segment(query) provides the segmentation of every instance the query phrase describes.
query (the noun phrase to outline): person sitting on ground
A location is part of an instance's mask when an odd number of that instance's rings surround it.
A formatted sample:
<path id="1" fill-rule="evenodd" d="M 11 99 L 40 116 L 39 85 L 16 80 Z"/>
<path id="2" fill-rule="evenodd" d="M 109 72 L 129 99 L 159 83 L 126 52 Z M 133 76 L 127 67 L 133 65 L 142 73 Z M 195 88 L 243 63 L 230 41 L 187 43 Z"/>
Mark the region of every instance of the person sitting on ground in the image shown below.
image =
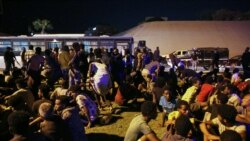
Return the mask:
<path id="1" fill-rule="evenodd" d="M 218 117 L 213 119 L 213 120 L 206 122 L 204 122 L 200 124 L 200 128 L 202 132 L 204 135 L 204 141 L 209 140 L 219 140 L 219 135 L 226 130 L 233 130 L 239 133 L 244 141 L 246 138 L 246 129 L 245 125 L 238 124 L 235 120 L 235 119 L 237 115 L 237 111 L 233 106 L 227 105 L 222 105 L 218 107 Z M 217 135 L 212 134 L 207 130 L 212 126 L 216 126 L 219 132 L 219 134 Z"/>
<path id="2" fill-rule="evenodd" d="M 236 87 L 231 84 L 229 84 L 225 86 L 223 92 L 223 94 L 225 94 L 229 97 L 228 102 L 227 104 L 230 105 L 234 106 L 235 108 L 240 105 L 241 101 L 241 99 L 236 92 L 237 92 L 236 89 L 237 91 Z"/>
<path id="3" fill-rule="evenodd" d="M 212 85 L 213 81 L 213 78 L 210 76 L 209 75 L 206 79 L 204 84 L 202 84 L 201 89 L 196 98 L 199 103 L 205 102 L 207 101 L 209 96 L 214 92 L 214 86 Z"/>
<path id="4" fill-rule="evenodd" d="M 181 99 L 188 102 L 189 104 L 194 102 L 196 95 L 200 86 L 200 82 L 201 83 L 199 79 L 197 77 L 193 77 L 191 80 L 192 86 L 188 88 L 184 94 Z"/>
<path id="5" fill-rule="evenodd" d="M 42 121 L 41 120 L 40 127 L 40 133 L 45 136 L 45 137 L 51 141 L 71 141 L 71 135 L 68 127 L 65 122 L 61 119 L 61 117 L 53 113 L 53 106 L 51 103 L 45 102 L 41 104 L 39 108 L 39 114 Z"/>
<path id="6" fill-rule="evenodd" d="M 242 141 L 242 139 L 240 135 L 240 134 L 235 131 L 231 130 L 227 130 L 223 132 L 220 136 L 220 141 Z"/>
<path id="7" fill-rule="evenodd" d="M 239 69 L 237 68 L 236 67 L 233 71 L 233 75 L 231 77 L 231 84 L 233 84 L 237 83 L 237 82 L 239 75 Z"/>
<path id="8" fill-rule="evenodd" d="M 47 84 L 48 84 L 53 91 L 54 87 L 54 83 L 55 85 L 56 81 L 58 81 L 61 76 L 62 78 L 62 72 L 60 66 L 58 62 L 52 55 L 52 53 L 50 49 L 46 49 L 45 52 L 45 58 L 44 69 L 42 73 L 45 76 Z"/>
<path id="9" fill-rule="evenodd" d="M 148 124 L 151 119 L 155 119 L 157 116 L 157 111 L 156 104 L 150 101 L 145 101 L 141 106 L 141 114 L 140 114 L 133 118 L 126 132 L 126 134 L 124 140 L 125 141 L 137 141 L 138 139 L 141 141 L 159 141 L 159 140 L 155 133 Z M 141 135 L 143 136 L 140 136 Z"/>
<path id="10" fill-rule="evenodd" d="M 88 140 L 86 138 L 85 130 L 80 118 L 79 111 L 76 107 L 71 107 L 70 104 L 69 97 L 67 96 L 57 96 L 55 100 L 54 111 L 57 115 L 61 116 L 61 117 L 66 123 L 69 128 L 70 132 L 72 136 L 72 140 L 75 141 L 84 141 Z"/>
<path id="11" fill-rule="evenodd" d="M 12 135 L 13 133 L 13 138 L 9 141 L 46 141 L 45 137 L 42 135 L 38 133 L 34 133 L 30 131 L 29 124 L 29 115 L 26 113 L 21 111 L 17 111 L 10 114 L 8 118 L 9 129 L 11 133 Z"/>
<path id="12" fill-rule="evenodd" d="M 38 110 L 40 105 L 45 102 L 51 103 L 53 102 L 49 100 L 49 95 L 50 89 L 48 85 L 46 84 L 41 84 L 38 89 L 38 97 L 39 99 L 34 102 L 32 108 L 32 110 L 33 114 L 38 115 Z"/>
<path id="13" fill-rule="evenodd" d="M 189 105 L 186 101 L 182 100 L 178 100 L 176 106 L 177 110 L 170 113 L 169 112 L 167 124 L 174 124 L 176 119 L 181 115 L 189 115 Z M 193 122 L 191 123 L 194 123 L 194 120 L 193 119 L 189 119 Z"/>
<path id="14" fill-rule="evenodd" d="M 242 100 L 242 102 L 240 107 L 237 107 L 237 109 L 239 113 L 236 118 L 237 121 L 242 123 L 249 124 L 250 124 L 250 94 L 248 94 L 244 96 Z"/>
<path id="15" fill-rule="evenodd" d="M 173 99 L 172 95 L 169 90 L 166 89 L 161 97 L 159 103 L 159 105 L 161 105 L 163 110 L 162 115 L 162 125 L 160 126 L 164 127 L 165 121 L 166 117 L 167 119 L 168 114 L 172 112 L 173 111 L 175 107 L 176 101 L 174 100 Z"/>
<path id="16" fill-rule="evenodd" d="M 162 139 L 162 141 L 194 141 L 190 138 L 192 134 L 192 132 L 193 126 L 189 119 L 186 115 L 180 115 L 176 120 L 174 125 L 169 125 L 169 126 Z"/>
<path id="17" fill-rule="evenodd" d="M 52 100 L 54 100 L 57 96 L 64 95 L 69 95 L 67 94 L 68 90 L 68 81 L 64 80 L 62 80 L 61 82 L 60 80 L 61 86 L 61 87 L 54 88 L 56 89 L 51 93 L 50 98 Z"/>
<path id="18" fill-rule="evenodd" d="M 209 121 L 217 117 L 218 115 L 218 107 L 223 104 L 225 104 L 223 105 L 227 104 L 228 100 L 228 97 L 225 95 L 221 93 L 219 93 L 218 95 L 217 93 L 217 98 L 216 103 L 212 103 L 214 104 L 208 106 L 207 111 L 206 109 L 205 114 L 203 118 L 203 122 Z"/>
<path id="19" fill-rule="evenodd" d="M 236 121 L 237 121 L 246 125 L 247 129 L 247 140 L 249 140 L 250 138 L 250 133 L 249 135 L 250 129 L 250 94 L 246 94 L 243 98 L 242 101 L 241 106 L 237 107 L 238 113 L 239 113 L 236 117 Z"/>
<path id="20" fill-rule="evenodd" d="M 32 93 L 29 89 L 26 88 L 27 84 L 26 84 L 25 80 L 21 79 L 18 79 L 14 82 L 16 82 L 16 86 L 18 90 L 16 91 L 11 95 L 5 97 L 5 99 L 7 102 L 7 104 L 9 100 L 10 102 L 12 98 L 13 99 L 15 97 L 20 97 L 23 101 L 24 103 L 27 107 L 29 111 L 30 112 L 32 108 L 33 102 L 34 104 L 35 99 Z"/>
<path id="21" fill-rule="evenodd" d="M 155 83 L 154 84 L 153 78 L 151 74 L 149 74 L 145 77 L 145 81 L 142 83 L 138 85 L 138 90 L 142 93 L 145 100 L 151 101 L 153 99 L 152 92 L 153 88 Z"/>

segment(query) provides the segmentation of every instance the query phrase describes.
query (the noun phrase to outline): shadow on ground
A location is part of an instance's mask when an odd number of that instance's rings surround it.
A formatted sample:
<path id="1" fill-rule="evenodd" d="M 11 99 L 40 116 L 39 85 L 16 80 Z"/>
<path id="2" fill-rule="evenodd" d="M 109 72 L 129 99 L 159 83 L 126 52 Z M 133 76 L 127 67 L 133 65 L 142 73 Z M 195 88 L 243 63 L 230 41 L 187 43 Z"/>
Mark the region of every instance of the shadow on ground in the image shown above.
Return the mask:
<path id="1" fill-rule="evenodd" d="M 111 141 L 123 141 L 124 139 L 125 138 L 116 135 L 101 133 L 91 133 L 87 135 L 89 141 L 98 141 L 102 140 Z"/>

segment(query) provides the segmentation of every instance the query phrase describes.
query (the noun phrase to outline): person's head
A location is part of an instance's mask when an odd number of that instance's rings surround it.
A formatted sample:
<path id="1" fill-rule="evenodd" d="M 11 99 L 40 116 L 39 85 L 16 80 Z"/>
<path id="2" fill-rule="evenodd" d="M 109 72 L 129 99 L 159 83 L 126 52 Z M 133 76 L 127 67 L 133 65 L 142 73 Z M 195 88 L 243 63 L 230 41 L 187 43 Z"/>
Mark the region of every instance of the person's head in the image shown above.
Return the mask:
<path id="1" fill-rule="evenodd" d="M 238 77 L 236 81 L 237 82 L 243 82 L 245 79 L 244 75 L 241 73 L 240 74 L 239 72 Z"/>
<path id="2" fill-rule="evenodd" d="M 26 105 L 24 100 L 22 96 L 23 95 L 18 95 L 16 96 L 15 96 L 7 100 L 7 105 L 9 105 L 12 109 L 12 110 L 16 111 L 20 111 L 27 110 L 27 105 Z"/>
<path id="3" fill-rule="evenodd" d="M 45 56 L 50 56 L 52 52 L 50 49 L 46 49 L 45 52 Z"/>
<path id="4" fill-rule="evenodd" d="M 29 50 L 33 50 L 34 48 L 34 46 L 33 45 L 29 45 L 28 49 L 29 47 Z"/>
<path id="5" fill-rule="evenodd" d="M 194 76 L 191 80 L 192 85 L 196 87 L 200 87 L 201 81 L 200 82 L 199 78 L 195 77 Z"/>
<path id="6" fill-rule="evenodd" d="M 189 106 L 188 102 L 183 100 L 179 100 L 176 105 L 177 109 L 180 113 L 180 114 L 185 115 L 187 115 L 189 110 Z"/>
<path id="7" fill-rule="evenodd" d="M 224 73 L 230 73 L 230 69 L 227 67 L 226 69 L 225 67 Z"/>
<path id="8" fill-rule="evenodd" d="M 69 52 L 69 46 L 67 45 L 63 45 L 65 46 L 62 46 L 61 50 L 64 51 L 65 51 Z"/>
<path id="9" fill-rule="evenodd" d="M 59 52 L 59 48 L 57 47 L 56 46 L 53 50 L 53 52 L 58 53 Z"/>
<path id="10" fill-rule="evenodd" d="M 43 103 L 39 106 L 39 107 L 38 111 L 40 116 L 45 119 L 53 115 L 53 107 L 51 103 L 45 102 Z"/>
<path id="11" fill-rule="evenodd" d="M 209 77 L 206 77 L 205 83 L 212 84 L 213 82 L 213 77 L 211 76 L 207 76 Z"/>
<path id="12" fill-rule="evenodd" d="M 45 84 L 41 84 L 38 89 L 38 97 L 41 98 L 50 99 L 49 95 L 50 91 L 50 87 L 49 86 Z"/>
<path id="13" fill-rule="evenodd" d="M 246 47 L 245 52 L 249 52 L 249 47 Z"/>
<path id="14" fill-rule="evenodd" d="M 175 128 L 176 134 L 181 135 L 183 137 L 188 137 L 189 134 L 192 130 L 193 126 L 189 119 L 189 117 L 185 115 L 181 115 L 176 119 L 175 124 Z"/>
<path id="15" fill-rule="evenodd" d="M 146 81 L 149 82 L 151 81 L 153 76 L 150 74 L 149 73 L 146 77 Z"/>
<path id="16" fill-rule="evenodd" d="M 26 52 L 26 48 L 24 47 L 22 47 L 22 51 L 25 52 Z"/>
<path id="17" fill-rule="evenodd" d="M 42 50 L 41 51 L 41 47 L 36 47 L 35 52 L 36 54 L 40 55 Z"/>
<path id="18" fill-rule="evenodd" d="M 118 54 L 119 52 L 120 51 L 116 48 L 114 48 L 113 51 L 114 54 Z"/>
<path id="19" fill-rule="evenodd" d="M 242 139 L 240 135 L 240 134 L 233 130 L 225 130 L 225 131 L 221 133 L 220 137 L 220 141 L 242 141 Z"/>
<path id="20" fill-rule="evenodd" d="M 81 86 L 77 85 L 72 85 L 69 89 L 68 91 L 70 92 L 70 96 L 74 99 L 72 100 L 75 100 L 76 96 L 80 94 L 81 92 L 82 94 Z"/>
<path id="21" fill-rule="evenodd" d="M 141 106 L 141 111 L 143 116 L 147 118 L 147 121 L 151 121 L 149 120 L 154 119 L 157 117 L 157 109 L 156 104 L 150 101 L 145 101 Z"/>
<path id="22" fill-rule="evenodd" d="M 80 44 L 80 50 L 85 51 L 85 45 L 84 44 Z"/>
<path id="23" fill-rule="evenodd" d="M 220 93 L 219 92 L 217 96 L 218 102 L 217 104 L 226 104 L 228 101 L 229 97 L 227 95 Z"/>
<path id="24" fill-rule="evenodd" d="M 229 95 L 227 94 L 232 94 L 234 91 L 234 86 L 231 84 L 225 84 L 224 86 L 223 93 Z"/>
<path id="25" fill-rule="evenodd" d="M 75 52 L 78 52 L 80 49 L 80 44 L 78 42 L 74 42 L 72 45 Z"/>
<path id="26" fill-rule="evenodd" d="M 11 51 L 13 49 L 11 47 L 7 47 L 6 50 L 7 51 Z"/>
<path id="27" fill-rule="evenodd" d="M 55 101 L 54 110 L 55 112 L 59 112 L 63 110 L 64 109 L 69 105 L 70 101 L 69 97 L 64 95 L 63 95 L 56 97 Z"/>
<path id="28" fill-rule="evenodd" d="M 239 69 L 238 68 L 234 68 L 233 73 L 239 73 Z"/>
<path id="29" fill-rule="evenodd" d="M 241 105 L 244 107 L 250 107 L 250 94 L 248 94 L 243 97 Z"/>
<path id="30" fill-rule="evenodd" d="M 64 80 L 59 81 L 61 85 L 62 88 L 64 89 L 68 89 L 69 85 L 68 86 L 68 81 L 63 79 Z"/>
<path id="31" fill-rule="evenodd" d="M 25 88 L 27 85 L 26 81 L 23 79 L 20 78 L 15 81 L 15 82 L 18 89 L 23 88 Z"/>
<path id="32" fill-rule="evenodd" d="M 9 130 L 12 134 L 20 135 L 24 135 L 28 133 L 27 132 L 29 128 L 29 115 L 26 113 L 22 111 L 17 111 L 12 113 L 8 116 L 8 120 Z"/>
<path id="33" fill-rule="evenodd" d="M 218 117 L 222 124 L 224 124 L 226 126 L 231 126 L 235 124 L 235 119 L 237 115 L 237 110 L 233 106 L 225 104 L 226 105 L 222 104 L 224 105 L 220 105 L 218 108 Z"/>
<path id="34" fill-rule="evenodd" d="M 171 99 L 171 92 L 167 89 L 165 89 L 163 93 L 163 95 L 167 100 L 168 101 L 172 100 Z"/>

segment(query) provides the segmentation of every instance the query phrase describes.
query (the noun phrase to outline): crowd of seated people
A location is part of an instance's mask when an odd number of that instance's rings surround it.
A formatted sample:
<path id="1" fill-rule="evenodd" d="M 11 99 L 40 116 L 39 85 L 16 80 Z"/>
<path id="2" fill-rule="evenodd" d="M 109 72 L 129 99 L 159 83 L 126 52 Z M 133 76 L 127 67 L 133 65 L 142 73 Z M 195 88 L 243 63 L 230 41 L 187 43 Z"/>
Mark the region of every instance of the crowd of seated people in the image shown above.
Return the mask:
<path id="1" fill-rule="evenodd" d="M 38 140 L 61 141 L 84 141 L 88 139 L 85 131 L 94 126 L 100 118 L 100 113 L 106 110 L 111 113 L 114 111 L 112 103 L 131 108 L 136 104 L 140 105 L 139 99 L 143 99 L 149 105 L 141 109 L 142 114 L 132 121 L 131 125 L 128 129 L 125 140 L 146 140 L 185 140 L 227 140 L 227 135 L 232 134 L 236 139 L 243 140 L 249 140 L 250 106 L 250 81 L 236 69 L 231 76 L 229 71 L 222 73 L 215 70 L 205 74 L 196 72 L 179 65 L 177 69 L 171 68 L 169 72 L 164 72 L 164 67 L 160 65 L 161 59 L 158 52 L 154 53 L 144 48 L 136 50 L 134 55 L 130 54 L 126 49 L 124 57 L 116 47 L 109 52 L 104 49 L 98 48 L 89 53 L 85 52 L 84 45 L 74 43 L 70 53 L 69 46 L 63 46 L 60 51 L 55 53 L 49 49 L 45 51 L 45 59 L 41 54 L 41 50 L 38 46 L 26 62 L 23 69 L 14 68 L 10 73 L 1 75 L 0 117 L 1 121 L 0 138 L 4 140 Z M 160 128 L 166 128 L 166 132 L 163 137 L 158 137 L 147 123 L 151 120 L 155 118 L 157 114 L 152 115 L 147 107 L 155 112 L 161 113 Z M 144 124 L 143 128 L 134 129 L 137 119 Z"/>

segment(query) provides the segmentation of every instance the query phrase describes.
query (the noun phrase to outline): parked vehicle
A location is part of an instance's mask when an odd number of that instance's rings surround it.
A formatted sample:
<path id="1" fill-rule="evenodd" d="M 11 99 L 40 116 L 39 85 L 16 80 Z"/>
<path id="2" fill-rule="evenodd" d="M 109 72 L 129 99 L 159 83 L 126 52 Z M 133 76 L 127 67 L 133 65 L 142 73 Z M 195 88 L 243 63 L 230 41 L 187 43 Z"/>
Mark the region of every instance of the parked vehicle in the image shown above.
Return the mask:
<path id="1" fill-rule="evenodd" d="M 228 60 L 228 66 L 241 66 L 242 65 L 241 60 L 242 55 L 241 57 L 241 55 L 237 55 L 232 57 Z"/>
<path id="2" fill-rule="evenodd" d="M 213 56 L 215 50 L 217 50 L 219 53 L 220 58 L 219 59 L 219 66 L 224 66 L 228 63 L 229 57 L 229 49 L 227 48 L 211 47 L 200 47 L 196 48 L 196 50 L 198 55 L 199 61 L 198 65 L 202 66 L 206 69 L 209 69 L 211 64 L 212 64 Z"/>

